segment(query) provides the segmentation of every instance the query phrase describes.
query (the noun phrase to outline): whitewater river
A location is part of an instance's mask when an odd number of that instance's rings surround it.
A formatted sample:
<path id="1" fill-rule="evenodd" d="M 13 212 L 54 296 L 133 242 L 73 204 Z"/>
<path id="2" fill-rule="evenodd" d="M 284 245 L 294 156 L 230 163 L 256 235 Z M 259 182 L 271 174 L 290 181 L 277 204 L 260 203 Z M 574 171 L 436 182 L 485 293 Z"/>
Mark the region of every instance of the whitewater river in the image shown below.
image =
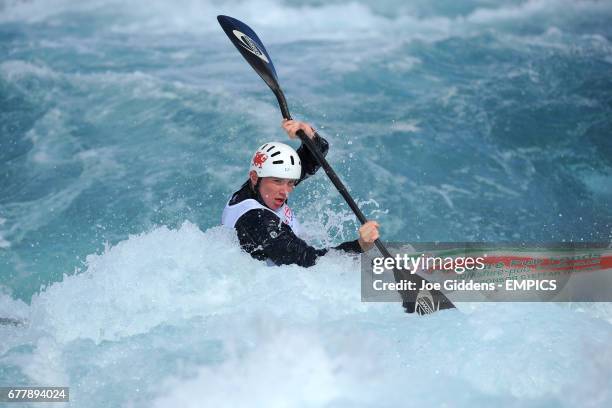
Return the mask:
<path id="1" fill-rule="evenodd" d="M 468 304 L 424 318 L 404 314 L 399 304 L 360 302 L 360 260 L 337 252 L 321 258 L 312 269 L 289 266 L 271 268 L 240 251 L 234 232 L 219 227 L 222 206 L 245 179 L 253 149 L 270 140 L 286 141 L 274 96 L 231 44 L 215 20 L 218 13 L 240 18 L 256 30 L 270 53 L 294 117 L 311 122 L 330 143 L 328 159 L 368 217 L 379 220 L 385 241 L 611 242 L 612 231 L 612 1 L 539 0 L 498 2 L 487 0 L 431 1 L 261 0 L 238 2 L 215 0 L 0 1 L 0 317 L 23 322 L 0 324 L 0 385 L 70 386 L 70 403 L 61 406 L 90 407 L 395 407 L 399 406 L 612 407 L 612 304 L 539 303 Z M 331 246 L 356 237 L 357 221 L 322 172 L 296 188 L 290 203 L 315 246 Z"/>

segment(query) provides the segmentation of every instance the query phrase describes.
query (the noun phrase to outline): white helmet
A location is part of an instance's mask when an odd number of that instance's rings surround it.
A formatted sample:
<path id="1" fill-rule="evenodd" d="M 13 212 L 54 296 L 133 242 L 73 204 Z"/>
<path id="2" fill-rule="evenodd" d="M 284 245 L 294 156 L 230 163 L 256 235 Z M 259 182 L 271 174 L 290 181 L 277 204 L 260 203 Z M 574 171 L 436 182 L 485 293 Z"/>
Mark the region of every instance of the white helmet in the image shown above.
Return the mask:
<path id="1" fill-rule="evenodd" d="M 250 171 L 255 171 L 259 177 L 274 177 L 299 180 L 301 176 L 301 164 L 300 159 L 297 153 L 293 148 L 286 144 L 278 142 L 268 142 L 257 149 L 251 160 Z"/>

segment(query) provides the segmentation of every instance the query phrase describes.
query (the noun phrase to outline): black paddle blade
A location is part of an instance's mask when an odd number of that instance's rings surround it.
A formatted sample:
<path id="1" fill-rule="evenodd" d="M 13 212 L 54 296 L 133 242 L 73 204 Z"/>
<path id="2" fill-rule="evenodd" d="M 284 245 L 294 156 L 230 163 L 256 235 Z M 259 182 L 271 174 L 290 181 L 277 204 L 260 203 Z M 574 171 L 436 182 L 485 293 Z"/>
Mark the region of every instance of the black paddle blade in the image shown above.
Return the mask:
<path id="1" fill-rule="evenodd" d="M 219 23 L 228 37 L 234 45 L 251 66 L 271 89 L 275 95 L 279 104 L 282 114 L 285 119 L 291 119 L 291 117 L 285 97 L 280 87 L 275 69 L 270 57 L 258 36 L 249 26 L 234 18 L 220 14 L 217 18 Z"/>
<path id="2" fill-rule="evenodd" d="M 398 290 L 403 302 L 402 305 L 407 313 L 416 313 L 419 315 L 425 315 L 434 313 L 440 310 L 452 309 L 455 308 L 454 304 L 441 292 L 437 290 Z M 404 280 L 415 282 L 417 287 L 421 287 L 422 283 L 425 279 L 415 274 L 411 274 L 406 271 L 394 269 L 394 278 L 398 283 Z"/>
<path id="3" fill-rule="evenodd" d="M 407 313 L 415 313 L 421 315 L 425 315 L 434 313 L 440 310 L 450 309 L 454 309 L 455 305 L 441 292 L 437 290 L 398 290 L 402 300 L 402 305 Z M 397 283 L 407 280 L 415 283 L 417 287 L 421 287 L 423 281 L 428 281 L 420 276 L 406 271 L 394 269 L 393 274 Z"/>
<path id="4" fill-rule="evenodd" d="M 258 36 L 249 26 L 234 18 L 220 14 L 217 18 L 219 23 L 233 44 L 252 67 L 275 93 L 280 89 L 275 69 L 270 57 Z"/>

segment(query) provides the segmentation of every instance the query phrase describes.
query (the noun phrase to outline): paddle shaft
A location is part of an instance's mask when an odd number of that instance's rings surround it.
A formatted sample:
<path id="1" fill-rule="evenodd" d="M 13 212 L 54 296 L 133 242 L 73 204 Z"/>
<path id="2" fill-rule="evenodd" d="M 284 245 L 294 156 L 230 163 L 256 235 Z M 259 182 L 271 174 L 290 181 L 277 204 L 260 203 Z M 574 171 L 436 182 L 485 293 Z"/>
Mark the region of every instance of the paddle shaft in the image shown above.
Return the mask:
<path id="1" fill-rule="evenodd" d="M 359 220 L 361 224 L 365 224 L 368 220 L 358 206 L 350 194 L 347 189 L 325 158 L 321 153 L 315 143 L 308 137 L 302 129 L 297 131 L 297 135 L 316 159 L 317 163 L 322 167 L 329 178 Z M 288 120 L 292 119 L 286 100 L 280 86 L 276 82 L 276 86 L 271 88 L 277 99 L 283 117 Z M 376 239 L 374 243 L 380 252 L 385 257 L 392 257 L 380 239 Z"/>
<path id="2" fill-rule="evenodd" d="M 321 153 L 313 141 L 306 135 L 304 131 L 300 129 L 297 133 L 298 136 L 313 155 L 319 164 L 324 170 L 333 184 L 345 200 L 360 222 L 364 224 L 368 221 L 350 194 L 345 186 L 331 167 L 325 158 Z M 384 257 L 391 257 L 389 252 L 379 238 L 374 241 L 374 243 Z"/>

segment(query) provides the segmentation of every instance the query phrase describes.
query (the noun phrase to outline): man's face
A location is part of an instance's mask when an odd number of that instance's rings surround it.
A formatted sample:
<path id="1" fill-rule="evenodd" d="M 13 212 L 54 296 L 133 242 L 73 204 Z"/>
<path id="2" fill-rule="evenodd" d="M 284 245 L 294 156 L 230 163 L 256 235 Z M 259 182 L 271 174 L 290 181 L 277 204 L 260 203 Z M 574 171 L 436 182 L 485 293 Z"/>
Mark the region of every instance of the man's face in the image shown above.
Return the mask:
<path id="1" fill-rule="evenodd" d="M 262 177 L 259 186 L 259 192 L 266 206 L 273 210 L 276 210 L 281 207 L 288 198 L 290 193 L 293 191 L 296 180 L 271 177 Z M 257 176 L 253 177 L 251 174 L 251 180 L 254 185 L 257 181 Z"/>

